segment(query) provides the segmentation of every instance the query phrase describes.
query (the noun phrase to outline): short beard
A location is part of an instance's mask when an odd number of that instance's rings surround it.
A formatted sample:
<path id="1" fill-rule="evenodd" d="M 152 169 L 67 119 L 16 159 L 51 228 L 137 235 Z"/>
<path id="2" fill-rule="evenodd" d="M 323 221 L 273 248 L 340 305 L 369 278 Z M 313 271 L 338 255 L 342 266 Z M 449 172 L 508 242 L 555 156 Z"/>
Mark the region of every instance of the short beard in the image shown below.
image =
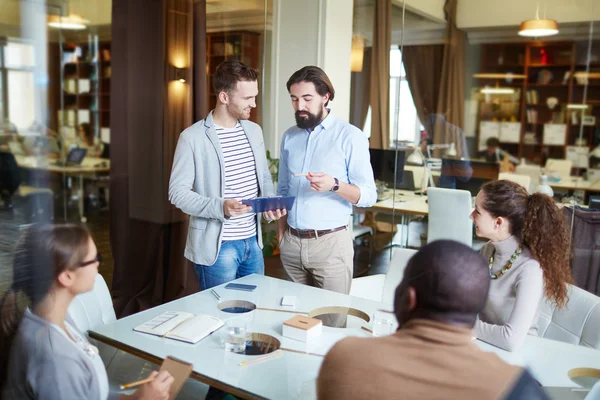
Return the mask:
<path id="1" fill-rule="evenodd" d="M 307 111 L 296 111 L 295 116 L 296 122 L 298 127 L 302 129 L 308 129 L 312 130 L 313 129 L 320 124 L 323 118 L 323 108 L 321 108 L 318 114 L 315 115 Z M 300 116 L 300 112 L 309 114 L 307 118 Z"/>

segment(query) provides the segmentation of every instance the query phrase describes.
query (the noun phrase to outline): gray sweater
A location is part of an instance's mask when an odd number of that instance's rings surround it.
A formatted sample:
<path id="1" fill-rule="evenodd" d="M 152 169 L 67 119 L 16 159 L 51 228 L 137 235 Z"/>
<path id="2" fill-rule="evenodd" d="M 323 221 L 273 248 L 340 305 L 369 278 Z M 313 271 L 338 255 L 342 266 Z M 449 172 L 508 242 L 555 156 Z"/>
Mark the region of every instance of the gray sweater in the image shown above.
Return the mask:
<path id="1" fill-rule="evenodd" d="M 94 356 L 102 364 L 101 368 L 97 366 L 91 356 L 85 354 L 63 333 L 50 323 L 29 312 L 25 312 L 12 346 L 8 371 L 8 378 L 2 394 L 2 399 L 38 399 L 59 400 L 80 399 L 101 400 L 101 385 L 106 388 L 108 384 L 106 371 L 98 353 Z M 118 393 L 109 394 L 109 399 L 118 398 Z M 70 329 L 76 330 L 71 323 Z M 85 341 L 85 335 L 79 334 Z"/>
<path id="2" fill-rule="evenodd" d="M 524 341 L 527 334 L 537 335 L 537 322 L 539 314 L 538 306 L 543 295 L 544 286 L 543 273 L 538 261 L 533 258 L 529 249 L 525 247 L 510 269 L 497 279 L 492 280 L 487 302 L 476 323 L 474 330 L 474 335 L 481 340 L 510 351 L 516 350 Z M 481 254 L 488 260 L 491 255 L 495 253 L 492 273 L 497 273 L 502 270 L 517 248 L 520 242 L 514 235 L 502 242 L 488 243 L 481 249 Z"/>
<path id="3" fill-rule="evenodd" d="M 195 264 L 212 265 L 216 262 L 220 250 L 223 227 L 225 219 L 223 207 L 225 184 L 224 156 L 211 111 L 207 118 L 196 123 L 182 132 L 179 138 L 174 157 L 169 186 L 169 199 L 172 204 L 190 216 L 186 247 L 184 256 Z M 267 159 L 262 131 L 258 125 L 250 121 L 241 120 L 240 123 L 245 132 L 254 156 L 260 197 L 275 196 L 275 191 Z M 263 248 L 260 219 L 261 214 L 257 214 L 257 238 L 259 247 Z"/>

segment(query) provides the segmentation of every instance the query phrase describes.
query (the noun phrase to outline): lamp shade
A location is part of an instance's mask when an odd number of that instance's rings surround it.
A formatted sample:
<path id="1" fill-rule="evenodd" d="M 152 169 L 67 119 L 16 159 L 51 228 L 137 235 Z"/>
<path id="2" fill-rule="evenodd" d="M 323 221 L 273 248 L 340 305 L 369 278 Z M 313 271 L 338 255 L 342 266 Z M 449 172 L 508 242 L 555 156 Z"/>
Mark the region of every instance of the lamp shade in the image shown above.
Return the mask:
<path id="1" fill-rule="evenodd" d="M 424 159 L 417 146 L 414 151 L 408 156 L 406 160 L 406 164 L 422 166 L 424 163 Z"/>
<path id="2" fill-rule="evenodd" d="M 352 39 L 351 58 L 350 56 L 351 72 L 362 72 L 364 52 L 365 40 L 363 36 L 357 35 L 353 35 Z"/>
<path id="3" fill-rule="evenodd" d="M 556 20 L 544 19 L 536 19 L 534 20 L 527 20 L 522 22 L 518 33 L 520 36 L 531 37 L 540 37 L 556 35 L 559 31 L 558 28 L 558 24 Z"/>
<path id="4" fill-rule="evenodd" d="M 545 194 L 551 197 L 554 195 L 553 190 L 548 184 L 548 179 L 546 175 L 541 175 L 539 179 L 539 184 L 536 190 L 537 193 L 540 193 Z"/>
<path id="5" fill-rule="evenodd" d="M 58 16 L 49 16 L 48 21 L 48 26 L 54 28 L 58 28 L 68 30 L 81 30 L 86 29 L 86 25 L 90 22 L 84 19 L 80 16 L 75 14 L 71 14 L 66 17 Z"/>

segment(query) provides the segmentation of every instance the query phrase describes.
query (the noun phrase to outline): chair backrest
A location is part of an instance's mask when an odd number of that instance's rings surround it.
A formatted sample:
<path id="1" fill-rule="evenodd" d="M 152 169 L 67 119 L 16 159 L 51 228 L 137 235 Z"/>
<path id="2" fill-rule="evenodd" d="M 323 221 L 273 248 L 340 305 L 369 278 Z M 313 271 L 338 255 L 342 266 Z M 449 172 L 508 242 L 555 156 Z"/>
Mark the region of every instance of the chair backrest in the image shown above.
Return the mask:
<path id="1" fill-rule="evenodd" d="M 532 192 L 531 187 L 531 180 L 530 176 L 503 172 L 504 173 L 500 173 L 498 179 L 501 180 L 506 180 L 514 182 L 524 187 L 530 193 Z"/>
<path id="2" fill-rule="evenodd" d="M 393 304 L 395 291 L 402 279 L 409 260 L 418 251 L 416 250 L 400 248 L 395 250 L 394 251 L 387 271 L 382 297 L 382 302 L 388 304 Z"/>
<path id="3" fill-rule="evenodd" d="M 570 176 L 572 167 L 572 161 L 564 159 L 555 159 L 549 158 L 546 162 L 545 169 L 547 174 L 554 172 L 558 173 L 562 179 L 568 178 Z"/>
<path id="4" fill-rule="evenodd" d="M 439 188 L 429 188 L 428 191 L 428 230 L 427 239 L 428 243 L 436 240 L 445 239 L 454 240 L 472 247 L 473 226 L 470 217 L 472 210 L 472 197 L 470 191 Z"/>
<path id="5" fill-rule="evenodd" d="M 73 300 L 68 310 L 68 315 L 80 331 L 84 333 L 109 323 L 116 321 L 116 317 L 113 306 L 111 295 L 105 281 L 99 273 L 96 278 L 93 290 L 89 292 L 77 295 Z"/>
<path id="6" fill-rule="evenodd" d="M 569 300 L 564 309 L 558 309 L 549 301 L 544 297 L 540 304 L 540 315 L 538 321 L 538 336 L 550 339 L 593 348 L 600 349 L 600 298 L 580 288 L 569 284 L 568 288 Z"/>
<path id="7" fill-rule="evenodd" d="M 5 193 L 6 197 L 12 195 L 17 189 L 21 183 L 20 172 L 15 156 L 11 153 L 7 152 L 0 152 L 0 193 Z"/>
<path id="8" fill-rule="evenodd" d="M 539 184 L 539 179 L 542 173 L 542 168 L 537 165 L 517 165 L 515 169 L 515 173 L 519 175 L 525 175 L 530 177 L 530 183 L 529 192 L 531 193 L 535 192 L 536 189 Z"/>

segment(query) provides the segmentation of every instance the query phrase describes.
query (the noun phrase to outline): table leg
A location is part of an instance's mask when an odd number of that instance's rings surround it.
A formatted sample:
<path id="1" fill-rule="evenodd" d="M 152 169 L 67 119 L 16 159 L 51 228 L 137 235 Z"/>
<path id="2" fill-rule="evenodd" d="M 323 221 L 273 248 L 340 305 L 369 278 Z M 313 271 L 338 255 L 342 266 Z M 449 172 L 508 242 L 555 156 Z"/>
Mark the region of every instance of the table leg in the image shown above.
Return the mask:
<path id="1" fill-rule="evenodd" d="M 83 175 L 79 173 L 79 198 L 78 202 L 79 208 L 79 213 L 81 222 L 84 223 L 88 220 L 87 219 L 84 214 L 84 192 L 83 179 Z"/>

